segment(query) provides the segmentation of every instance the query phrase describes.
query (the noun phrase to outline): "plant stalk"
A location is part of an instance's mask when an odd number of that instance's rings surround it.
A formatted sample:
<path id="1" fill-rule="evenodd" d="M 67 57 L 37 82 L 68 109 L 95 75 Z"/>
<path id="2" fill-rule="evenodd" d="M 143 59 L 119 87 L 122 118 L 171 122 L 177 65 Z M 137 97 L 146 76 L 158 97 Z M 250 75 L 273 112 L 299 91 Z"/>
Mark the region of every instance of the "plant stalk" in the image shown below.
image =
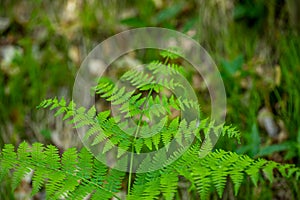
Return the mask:
<path id="1" fill-rule="evenodd" d="M 138 134 L 140 129 L 141 121 L 142 123 L 142 118 L 144 114 L 144 108 L 147 106 L 148 102 L 149 99 L 152 93 L 153 89 L 154 88 L 151 88 L 147 96 L 146 101 L 143 107 L 143 109 L 138 122 L 137 128 L 135 132 L 134 139 L 132 145 L 131 153 L 130 164 L 129 174 L 128 183 L 128 189 L 127 194 L 130 195 L 130 190 L 132 178 L 133 159 L 134 149 L 134 145 Z"/>

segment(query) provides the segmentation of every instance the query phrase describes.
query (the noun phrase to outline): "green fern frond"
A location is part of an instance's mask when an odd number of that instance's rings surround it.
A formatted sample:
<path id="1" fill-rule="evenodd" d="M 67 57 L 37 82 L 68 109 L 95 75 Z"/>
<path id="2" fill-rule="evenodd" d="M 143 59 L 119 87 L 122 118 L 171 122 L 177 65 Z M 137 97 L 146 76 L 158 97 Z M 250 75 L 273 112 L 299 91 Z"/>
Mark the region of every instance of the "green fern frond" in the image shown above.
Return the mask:
<path id="1" fill-rule="evenodd" d="M 107 174 L 107 167 L 94 158 L 91 153 L 84 148 L 77 154 L 76 149 L 72 148 L 65 151 L 61 157 L 58 154 L 58 149 L 50 144 L 45 149 L 42 144 L 38 143 L 33 144 L 31 148 L 27 143 L 23 142 L 19 147 L 16 154 L 12 145 L 6 145 L 1 153 L 1 171 L 3 175 L 1 180 L 13 169 L 13 188 L 16 188 L 20 183 L 20 181 L 28 172 L 33 171 L 32 182 L 32 195 L 36 194 L 44 185 L 45 187 L 47 197 L 53 199 L 67 198 L 74 199 L 81 199 L 87 195 L 97 195 L 101 194 L 108 199 L 112 198 L 118 191 L 119 193 L 121 183 L 124 177 L 124 173 L 116 170 L 111 170 Z"/>
<path id="2" fill-rule="evenodd" d="M 152 61 L 151 63 L 147 65 L 147 69 L 149 69 L 152 73 L 156 75 L 156 74 L 169 75 L 181 74 L 185 74 L 185 71 L 183 66 L 178 65 L 174 63 L 163 64 L 163 62 L 156 60 L 157 61 Z"/>
<path id="3" fill-rule="evenodd" d="M 201 199 L 207 199 L 207 197 L 209 193 L 211 186 L 211 172 L 208 168 L 202 167 L 197 167 L 199 166 L 195 167 L 194 167 L 192 171 L 193 171 L 192 175 L 193 177 L 193 181 L 196 186 L 197 190 L 200 195 Z"/>
<path id="4" fill-rule="evenodd" d="M 164 170 L 160 178 L 160 182 L 161 192 L 165 200 L 170 200 L 174 199 L 175 195 L 177 191 L 178 185 L 178 174 L 173 170 Z"/>
<path id="5" fill-rule="evenodd" d="M 45 187 L 47 197 L 57 199 L 65 198 L 70 199 L 82 199 L 87 197 L 91 199 L 105 199 L 118 198 L 116 194 L 118 194 L 128 179 L 128 190 L 127 199 L 174 199 L 177 195 L 179 177 L 183 177 L 191 183 L 189 190 L 197 192 L 202 199 L 206 199 L 213 189 L 221 199 L 228 180 L 232 180 L 234 190 L 236 196 L 245 178 L 249 177 L 255 186 L 263 179 L 268 179 L 271 183 L 275 178 L 273 173 L 276 168 L 284 178 L 294 177 L 297 181 L 300 176 L 300 169 L 292 165 L 282 165 L 275 162 L 262 159 L 254 160 L 247 156 L 221 150 L 212 151 L 213 144 L 212 137 L 226 136 L 240 141 L 240 132 L 232 125 L 218 124 L 212 119 L 196 119 L 201 110 L 198 102 L 191 99 L 182 83 L 178 83 L 177 79 L 185 73 L 185 69 L 175 60 L 182 55 L 173 50 L 160 53 L 165 61 L 154 61 L 147 65 L 144 70 L 134 69 L 127 72 L 122 76 L 118 85 L 111 82 L 100 80 L 97 86 L 93 88 L 94 92 L 117 108 L 119 112 L 113 113 L 108 110 L 97 113 L 94 106 L 88 109 L 81 107 L 77 108 L 74 102 L 67 103 L 63 98 L 59 100 L 57 98 L 45 100 L 37 107 L 55 110 L 55 116 L 63 115 L 63 120 L 67 120 L 76 128 L 86 127 L 86 133 L 83 139 L 86 144 L 91 144 L 88 149 L 83 148 L 79 153 L 75 148 L 68 149 L 60 156 L 56 147 L 49 145 L 45 147 L 39 143 L 34 143 L 31 148 L 27 143 L 22 143 L 16 153 L 12 145 L 6 145 L 1 153 L 0 166 L 0 180 L 12 171 L 12 184 L 13 190 L 18 186 L 25 175 L 32 172 L 32 196 Z M 135 153 L 140 154 L 153 152 L 133 166 L 138 169 L 136 176 L 132 177 L 131 170 L 127 180 L 125 171 L 130 169 L 135 161 L 131 162 L 127 153 Z M 122 166 L 123 171 L 113 170 L 93 157 L 99 158 L 104 155 L 108 157 L 115 154 L 118 159 L 118 166 Z M 195 113 L 197 114 L 185 117 L 179 113 Z M 97 149 L 98 154 L 92 155 L 90 149 Z M 168 89 L 172 92 L 176 91 L 179 96 L 169 94 Z M 130 86 L 129 90 L 124 85 Z M 157 166 L 162 166 L 158 171 Z M 177 110 L 174 116 L 173 110 Z M 137 126 L 132 126 L 135 122 Z"/>
<path id="6" fill-rule="evenodd" d="M 166 58 L 172 60 L 176 59 L 180 57 L 183 57 L 183 53 L 181 49 L 177 47 L 169 47 L 168 49 L 160 52 L 160 55 L 164 58 Z"/>
<path id="7" fill-rule="evenodd" d="M 232 166 L 232 168 L 230 172 L 229 173 L 234 185 L 234 194 L 237 195 L 240 187 L 244 179 L 245 175 L 243 172 L 243 170 L 247 168 L 253 162 L 252 158 L 251 160 L 248 156 L 240 156 L 236 154 L 232 154 L 233 159 L 236 163 L 236 165 Z"/>
<path id="8" fill-rule="evenodd" d="M 121 189 L 121 185 L 125 177 L 125 173 L 114 169 L 109 169 L 103 164 L 96 160 L 89 151 L 84 148 L 79 153 L 73 148 L 69 149 L 59 156 L 56 148 L 50 145 L 45 148 L 40 143 L 34 143 L 31 148 L 25 141 L 19 147 L 16 154 L 13 145 L 6 145 L 1 153 L 1 166 L 2 178 L 13 170 L 14 189 L 19 184 L 21 179 L 31 170 L 33 171 L 33 184 L 32 195 L 36 194 L 44 185 L 45 187 L 47 196 L 56 199 L 62 198 L 81 199 L 88 195 L 95 199 L 102 195 L 102 199 L 109 199 L 116 195 Z M 280 165 L 272 161 L 267 161 L 262 159 L 254 160 L 244 155 L 239 155 L 235 153 L 218 150 L 209 154 L 203 158 L 199 158 L 199 151 L 200 143 L 194 145 L 173 164 L 169 165 L 162 164 L 166 167 L 159 170 L 138 174 L 132 188 L 132 192 L 127 199 L 156 199 L 161 195 L 166 199 L 173 199 L 176 193 L 178 180 L 179 175 L 183 176 L 195 186 L 201 198 L 206 198 L 213 187 L 216 188 L 217 193 L 221 198 L 228 176 L 233 180 L 235 195 L 237 195 L 240 185 L 247 175 L 250 177 L 256 185 L 260 176 L 263 180 L 262 171 L 271 182 L 273 178 L 273 169 L 278 168 L 283 177 L 295 176 L 298 181 L 300 170 L 293 165 Z M 152 159 L 147 158 L 144 162 L 144 167 L 150 169 L 158 164 L 167 163 L 164 151 L 163 152 L 157 155 Z M 127 169 L 127 158 L 119 160 L 123 163 L 123 169 Z M 25 170 L 21 172 L 21 165 Z"/>
<path id="9" fill-rule="evenodd" d="M 154 79 L 155 79 L 152 75 L 144 72 L 145 71 L 134 70 L 130 70 L 124 74 L 121 78 L 122 81 L 127 81 L 133 86 L 138 89 L 140 89 L 147 85 L 151 85 L 155 83 Z"/>
<path id="10" fill-rule="evenodd" d="M 254 160 L 244 155 L 239 155 L 235 153 L 231 152 L 226 152 L 222 150 L 217 151 L 209 154 L 205 157 L 200 159 L 192 158 L 193 154 L 189 154 L 189 158 L 184 158 L 184 160 L 195 160 L 190 169 L 193 175 L 197 190 L 200 192 L 200 196 L 205 197 L 207 196 L 209 188 L 215 187 L 219 196 L 222 197 L 223 190 L 224 190 L 227 177 L 230 177 L 233 181 L 234 185 L 235 195 L 237 195 L 240 186 L 245 177 L 245 176 L 249 175 L 255 185 L 257 184 L 259 177 L 262 177 L 260 171 L 270 174 L 266 176 L 271 182 L 273 175 L 273 168 L 279 168 L 286 165 L 280 165 L 271 161 L 267 161 L 262 159 Z M 291 171 L 295 176 L 300 169 L 293 166 L 287 166 L 286 170 Z M 282 176 L 287 177 L 283 172 Z"/>

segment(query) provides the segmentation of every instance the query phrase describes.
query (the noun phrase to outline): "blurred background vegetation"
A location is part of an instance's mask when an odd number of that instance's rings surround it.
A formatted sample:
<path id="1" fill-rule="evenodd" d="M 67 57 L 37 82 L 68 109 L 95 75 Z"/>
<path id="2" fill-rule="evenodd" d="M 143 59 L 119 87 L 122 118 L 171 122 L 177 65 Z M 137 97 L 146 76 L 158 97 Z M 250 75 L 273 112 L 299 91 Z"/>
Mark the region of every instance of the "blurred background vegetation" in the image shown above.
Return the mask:
<path id="1" fill-rule="evenodd" d="M 43 99 L 56 96 L 70 99 L 77 70 L 85 57 L 95 46 L 108 37 L 127 29 L 148 26 L 162 27 L 176 30 L 188 35 L 200 43 L 214 59 L 220 71 L 226 88 L 227 98 L 227 123 L 237 126 L 242 134 L 242 144 L 220 138 L 217 147 L 243 154 L 247 154 L 253 158 L 262 157 L 284 163 L 293 163 L 300 167 L 300 85 L 299 81 L 300 73 L 300 2 L 296 0 L 209 0 L 191 0 L 187 1 L 173 0 L 146 0 L 142 1 L 132 0 L 117 1 L 75 0 L 56 1 L 44 0 L 0 0 L 0 148 L 5 143 L 18 144 L 24 140 L 32 143 L 36 141 L 54 144 L 63 150 L 71 146 L 79 144 L 76 133 L 59 119 L 53 117 L 53 113 L 37 110 L 36 107 Z M 284 180 L 278 177 L 272 184 L 264 184 L 254 187 L 249 181 L 242 186 L 238 199 L 300 199 L 299 183 L 292 180 Z M 0 199 L 26 199 L 30 193 L 25 185 L 13 194 L 6 183 L 2 183 L 0 190 Z M 189 77 L 198 95 L 207 92 L 199 75 L 192 72 Z M 208 101 L 198 96 L 204 113 L 209 111 Z M 229 186 L 223 198 L 231 199 Z M 217 195 L 212 193 L 210 197 L 216 199 Z"/>

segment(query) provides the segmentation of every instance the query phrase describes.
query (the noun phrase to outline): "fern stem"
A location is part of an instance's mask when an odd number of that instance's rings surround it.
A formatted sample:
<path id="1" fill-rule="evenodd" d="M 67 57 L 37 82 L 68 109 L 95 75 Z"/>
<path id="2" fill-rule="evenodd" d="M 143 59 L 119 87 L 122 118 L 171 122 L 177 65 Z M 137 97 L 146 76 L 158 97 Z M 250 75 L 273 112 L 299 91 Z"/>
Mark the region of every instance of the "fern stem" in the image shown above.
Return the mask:
<path id="1" fill-rule="evenodd" d="M 136 131 L 135 132 L 134 139 L 132 145 L 131 153 L 130 164 L 129 174 L 128 183 L 128 189 L 127 194 L 130 195 L 130 190 L 132 179 L 132 174 L 133 162 L 134 146 L 135 141 L 137 136 L 140 129 L 141 121 L 142 123 L 142 118 L 144 114 L 144 109 L 147 105 L 149 99 L 152 93 L 153 89 L 154 88 L 151 88 L 148 94 L 144 105 L 143 108 L 141 115 L 140 115 Z"/>

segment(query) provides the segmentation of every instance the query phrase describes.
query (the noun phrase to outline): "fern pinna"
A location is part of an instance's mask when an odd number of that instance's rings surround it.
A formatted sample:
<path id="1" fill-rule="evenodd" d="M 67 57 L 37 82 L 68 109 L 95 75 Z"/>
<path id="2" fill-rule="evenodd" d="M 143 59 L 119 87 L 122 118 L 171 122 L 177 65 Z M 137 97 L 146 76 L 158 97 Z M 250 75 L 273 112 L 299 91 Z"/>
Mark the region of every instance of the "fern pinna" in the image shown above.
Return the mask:
<path id="1" fill-rule="evenodd" d="M 26 174 L 32 173 L 32 196 L 45 187 L 47 199 L 81 199 L 85 198 L 96 199 L 121 199 L 120 193 L 124 191 L 127 183 L 127 192 L 126 199 L 179 199 L 178 191 L 180 178 L 190 181 L 189 191 L 196 193 L 195 198 L 207 199 L 213 189 L 221 198 L 229 177 L 233 184 L 235 196 L 237 195 L 240 187 L 246 177 L 250 177 L 254 185 L 265 177 L 272 182 L 274 178 L 273 171 L 276 167 L 283 177 L 294 177 L 298 180 L 300 176 L 300 169 L 292 165 L 282 165 L 275 162 L 262 159 L 254 160 L 247 156 L 221 150 L 211 151 L 211 145 L 210 138 L 211 134 L 239 138 L 239 133 L 233 126 L 216 125 L 212 119 L 199 119 L 200 108 L 197 102 L 187 91 L 187 84 L 183 81 L 179 81 L 185 73 L 185 69 L 174 61 L 179 57 L 176 53 L 162 52 L 163 61 L 153 61 L 142 70 L 138 68 L 130 70 L 121 77 L 118 84 L 101 80 L 92 90 L 102 98 L 111 103 L 114 109 L 97 112 L 95 106 L 87 110 L 83 107 L 77 107 L 72 100 L 69 104 L 63 99 L 59 100 L 56 98 L 43 101 L 38 107 L 56 109 L 55 116 L 63 114 L 63 119 L 68 120 L 77 128 L 85 128 L 86 132 L 82 139 L 86 147 L 77 152 L 75 148 L 68 149 L 60 156 L 57 148 L 51 145 L 45 146 L 36 142 L 32 146 L 24 142 L 16 149 L 10 144 L 5 145 L 1 152 L 0 165 L 1 169 L 0 180 L 4 179 L 12 171 L 12 188 L 16 189 Z M 112 156 L 116 158 L 112 166 L 104 159 Z M 188 112 L 188 116 L 179 115 L 180 112 Z M 135 155 L 145 155 L 137 161 Z M 171 95 L 168 90 L 176 93 L 182 95 Z"/>

